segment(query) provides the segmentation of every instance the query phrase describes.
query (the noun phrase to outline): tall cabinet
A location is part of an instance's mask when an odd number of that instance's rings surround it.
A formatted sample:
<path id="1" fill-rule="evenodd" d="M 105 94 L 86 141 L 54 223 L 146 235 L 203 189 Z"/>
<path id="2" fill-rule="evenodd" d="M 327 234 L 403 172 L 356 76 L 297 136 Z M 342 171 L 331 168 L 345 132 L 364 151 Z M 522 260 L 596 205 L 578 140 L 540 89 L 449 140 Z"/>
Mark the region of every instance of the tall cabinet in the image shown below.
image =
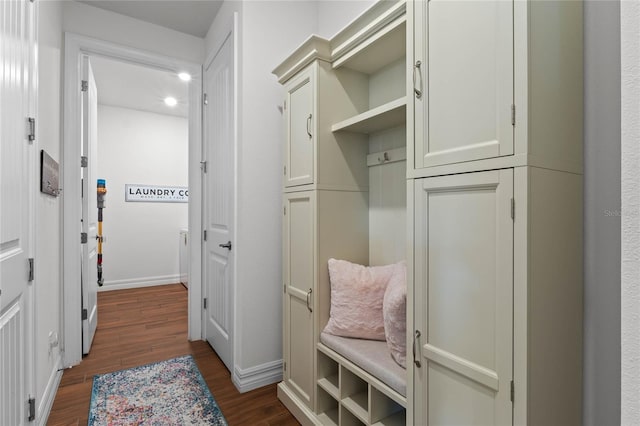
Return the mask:
<path id="1" fill-rule="evenodd" d="M 344 425 L 537 424 L 581 424 L 582 362 L 582 7 L 581 2 L 401 0 L 377 2 L 329 41 L 312 35 L 273 71 L 284 86 L 285 133 L 283 171 L 283 377 L 277 395 L 303 424 Z M 407 392 L 402 395 L 342 355 L 325 346 L 319 336 L 329 318 L 330 290 L 327 261 L 331 257 L 377 266 L 407 259 Z"/>
<path id="2" fill-rule="evenodd" d="M 491 1 L 455 2 L 435 0 L 409 2 L 413 37 L 409 37 L 412 67 L 410 112 L 413 122 L 413 142 L 408 142 L 408 185 L 412 200 L 412 290 L 413 322 L 411 341 L 417 354 L 411 366 L 414 424 L 548 424 L 581 425 L 582 352 L 582 2 Z"/>

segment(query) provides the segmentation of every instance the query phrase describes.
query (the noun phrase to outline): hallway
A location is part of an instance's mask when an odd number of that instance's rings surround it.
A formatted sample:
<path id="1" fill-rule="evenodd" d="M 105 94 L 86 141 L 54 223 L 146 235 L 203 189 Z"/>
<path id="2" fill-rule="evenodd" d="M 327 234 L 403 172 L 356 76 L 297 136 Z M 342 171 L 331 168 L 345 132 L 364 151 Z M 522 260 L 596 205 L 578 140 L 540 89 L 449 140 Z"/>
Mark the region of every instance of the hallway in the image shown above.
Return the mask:
<path id="1" fill-rule="evenodd" d="M 275 383 L 240 395 L 231 381 L 229 372 L 208 344 L 204 341 L 188 342 L 187 337 L 187 291 L 180 283 L 139 289 L 102 292 L 98 294 L 98 326 L 91 352 L 78 366 L 65 370 L 47 425 L 83 425 L 87 422 L 93 376 L 188 354 L 192 354 L 213 395 L 230 425 L 298 425 L 296 421 L 277 399 Z"/>

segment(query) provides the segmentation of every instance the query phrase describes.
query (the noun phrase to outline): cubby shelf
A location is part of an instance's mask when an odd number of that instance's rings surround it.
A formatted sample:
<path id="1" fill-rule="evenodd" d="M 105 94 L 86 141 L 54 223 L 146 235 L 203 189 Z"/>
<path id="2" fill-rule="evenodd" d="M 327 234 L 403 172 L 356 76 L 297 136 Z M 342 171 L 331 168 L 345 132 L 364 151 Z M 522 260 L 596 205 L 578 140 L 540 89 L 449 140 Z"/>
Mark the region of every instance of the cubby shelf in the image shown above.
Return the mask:
<path id="1" fill-rule="evenodd" d="M 406 122 L 406 96 L 404 96 L 357 115 L 341 122 L 335 124 L 331 127 L 332 132 L 345 131 L 357 133 L 369 134 L 378 131 L 398 126 Z"/>
<path id="2" fill-rule="evenodd" d="M 319 420 L 321 424 L 331 426 L 333 425 L 338 426 L 339 422 L 339 412 L 338 408 L 337 408 L 319 414 L 318 416 L 318 420 Z"/>
<path id="3" fill-rule="evenodd" d="M 373 426 L 406 426 L 406 411 L 399 411 L 390 416 L 385 418 L 380 421 L 373 424 Z"/>
<path id="4" fill-rule="evenodd" d="M 339 399 L 338 378 L 338 374 L 329 377 L 318 379 L 318 385 L 321 387 L 330 395 L 335 399 Z"/>
<path id="5" fill-rule="evenodd" d="M 368 422 L 368 394 L 366 391 L 347 397 L 342 400 L 342 405 L 350 411 L 354 415 L 362 421 L 366 423 Z"/>

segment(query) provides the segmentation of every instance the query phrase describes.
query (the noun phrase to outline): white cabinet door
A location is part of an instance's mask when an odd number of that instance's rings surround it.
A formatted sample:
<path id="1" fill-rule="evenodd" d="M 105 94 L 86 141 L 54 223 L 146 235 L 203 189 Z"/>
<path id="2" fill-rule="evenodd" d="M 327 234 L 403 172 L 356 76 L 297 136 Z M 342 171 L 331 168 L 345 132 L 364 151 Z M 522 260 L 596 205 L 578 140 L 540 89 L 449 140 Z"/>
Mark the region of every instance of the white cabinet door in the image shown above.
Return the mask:
<path id="1" fill-rule="evenodd" d="M 314 183 L 314 159 L 315 149 L 314 112 L 314 89 L 315 81 L 314 72 L 315 68 L 311 67 L 289 82 L 286 86 L 286 128 L 287 136 L 285 150 L 285 158 L 284 183 L 285 187 Z"/>
<path id="2" fill-rule="evenodd" d="M 422 94 L 414 93 L 415 111 L 415 168 L 421 168 L 513 154 L 513 128 L 511 119 L 513 98 L 513 0 L 456 1 L 444 0 L 431 0 L 415 2 L 415 86 Z"/>
<path id="3" fill-rule="evenodd" d="M 308 407 L 312 408 L 314 385 L 314 350 L 313 327 L 314 254 L 315 235 L 314 228 L 315 192 L 285 193 L 284 246 L 284 274 L 285 286 L 284 309 L 284 360 L 286 364 L 284 374 L 284 382 Z"/>
<path id="4" fill-rule="evenodd" d="M 415 324 L 420 336 L 415 340 L 416 360 L 422 364 L 415 367 L 415 424 L 432 425 L 512 425 L 512 406 L 510 395 L 513 359 L 513 222 L 511 216 L 511 200 L 513 196 L 513 170 L 508 169 L 415 180 L 415 299 Z"/>

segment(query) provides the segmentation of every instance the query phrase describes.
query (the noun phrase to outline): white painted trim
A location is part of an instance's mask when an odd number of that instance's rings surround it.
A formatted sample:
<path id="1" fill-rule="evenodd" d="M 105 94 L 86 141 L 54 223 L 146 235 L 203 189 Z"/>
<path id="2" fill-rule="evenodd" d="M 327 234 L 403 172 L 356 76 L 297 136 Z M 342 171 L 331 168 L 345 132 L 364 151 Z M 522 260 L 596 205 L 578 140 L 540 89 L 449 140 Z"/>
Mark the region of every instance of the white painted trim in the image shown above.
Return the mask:
<path id="1" fill-rule="evenodd" d="M 636 425 L 640 424 L 640 339 L 640 198 L 640 147 L 638 143 L 640 136 L 640 3 L 636 1 L 622 1 L 620 5 L 621 23 L 621 89 L 622 125 L 621 188 L 622 215 L 621 220 L 621 364 L 621 425 Z"/>
<path id="2" fill-rule="evenodd" d="M 242 369 L 235 365 L 232 380 L 237 389 L 242 393 L 264 386 L 274 383 L 282 381 L 283 374 L 282 367 L 282 360 L 276 360 L 256 366 L 245 369 Z"/>
<path id="3" fill-rule="evenodd" d="M 62 361 L 60 355 L 58 354 L 52 370 L 48 382 L 41 399 L 40 399 L 36 417 L 36 422 L 38 426 L 45 426 L 47 423 L 60 382 L 63 374 L 62 367 Z"/>
<path id="4" fill-rule="evenodd" d="M 157 69 L 173 72 L 186 71 L 192 75 L 189 92 L 189 179 L 190 193 L 189 216 L 189 230 L 192 235 L 199 234 L 201 227 L 201 192 L 199 163 L 200 159 L 202 132 L 201 120 L 202 66 L 197 64 L 89 37 L 69 33 L 65 33 L 64 84 L 64 135 L 61 168 L 63 187 L 63 281 L 63 324 L 61 336 L 61 348 L 63 352 L 63 366 L 68 367 L 78 364 L 82 358 L 80 312 L 81 308 L 80 255 L 81 248 L 79 236 L 80 210 L 78 206 L 80 197 L 80 180 L 79 153 L 81 152 L 80 117 L 81 94 L 80 89 L 80 60 L 82 55 L 96 55 L 109 57 Z M 201 246 L 197 244 L 191 244 L 191 259 L 198 259 L 191 263 L 189 273 L 189 339 L 195 340 L 201 339 L 201 271 L 199 263 Z"/>
<path id="5" fill-rule="evenodd" d="M 157 276 L 149 277 L 144 277 L 128 279 L 105 281 L 103 286 L 98 288 L 98 292 L 104 292 L 116 290 L 140 288 L 154 286 L 174 284 L 180 283 L 180 277 L 179 273 L 174 275 Z"/>
<path id="6" fill-rule="evenodd" d="M 29 87 L 28 114 L 36 119 L 36 140 L 30 144 L 27 150 L 29 171 L 27 187 L 29 192 L 28 199 L 28 223 L 27 250 L 29 258 L 33 258 L 35 263 L 39 261 L 36 257 L 36 245 L 37 217 L 36 213 L 39 176 L 39 139 L 41 135 L 38 124 L 40 119 L 38 114 L 39 90 L 39 3 L 31 3 L 31 9 L 28 14 L 29 42 L 30 46 L 29 55 L 28 83 Z M 36 328 L 38 317 L 36 310 L 36 287 L 38 280 L 36 275 L 33 281 L 28 283 L 24 296 L 25 324 L 25 381 L 23 389 L 29 395 L 35 395 L 37 391 L 36 371 L 37 367 L 35 348 Z"/>

